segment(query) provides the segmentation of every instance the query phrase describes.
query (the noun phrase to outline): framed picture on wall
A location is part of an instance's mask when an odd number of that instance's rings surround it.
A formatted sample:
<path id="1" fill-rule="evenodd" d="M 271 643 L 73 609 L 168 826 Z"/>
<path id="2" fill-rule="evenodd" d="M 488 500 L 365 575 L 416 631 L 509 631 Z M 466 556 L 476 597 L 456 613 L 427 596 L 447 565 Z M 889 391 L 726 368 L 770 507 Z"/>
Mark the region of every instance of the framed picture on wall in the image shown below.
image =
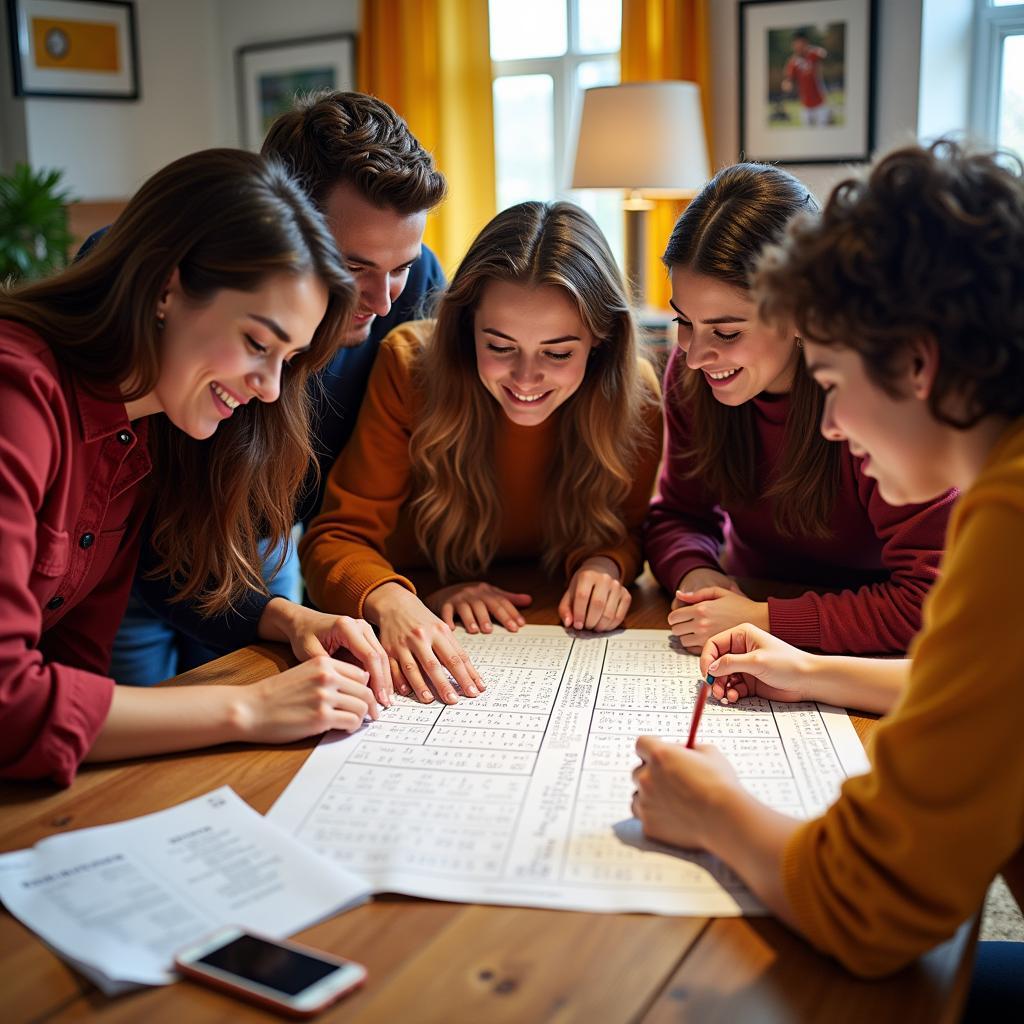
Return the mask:
<path id="1" fill-rule="evenodd" d="M 7 0 L 7 8 L 14 90 L 16 96 L 135 100 L 140 96 L 134 3 L 123 0 Z"/>
<path id="2" fill-rule="evenodd" d="M 739 7 L 739 113 L 741 158 L 785 164 L 811 164 L 869 160 L 874 142 L 875 0 L 741 0 Z"/>
<path id="3" fill-rule="evenodd" d="M 348 33 L 330 35 L 245 46 L 237 50 L 237 73 L 242 145 L 251 149 L 259 148 L 270 124 L 281 114 L 292 108 L 296 95 L 322 89 L 351 90 L 355 88 L 355 35 Z"/>

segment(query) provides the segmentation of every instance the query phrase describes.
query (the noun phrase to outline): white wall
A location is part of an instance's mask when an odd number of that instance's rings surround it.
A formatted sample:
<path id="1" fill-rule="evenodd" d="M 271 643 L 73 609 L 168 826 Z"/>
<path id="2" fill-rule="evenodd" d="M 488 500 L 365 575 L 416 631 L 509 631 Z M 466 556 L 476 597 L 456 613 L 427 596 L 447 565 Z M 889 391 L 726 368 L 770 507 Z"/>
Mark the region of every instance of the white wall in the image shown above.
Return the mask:
<path id="1" fill-rule="evenodd" d="M 240 146 L 240 124 L 236 79 L 236 57 L 238 48 L 246 45 L 320 36 L 333 33 L 358 31 L 359 0 L 241 0 L 217 0 L 218 16 L 218 35 L 221 58 L 219 71 L 218 130 L 227 145 Z"/>
<path id="2" fill-rule="evenodd" d="M 142 96 L 137 102 L 13 97 L 5 46 L 0 56 L 0 169 L 26 158 L 34 167 L 58 167 L 65 170 L 67 185 L 82 200 L 122 199 L 132 194 L 150 174 L 177 157 L 208 146 L 240 144 L 235 77 L 236 50 L 244 45 L 357 30 L 359 4 L 357 0 L 135 0 Z"/>
<path id="3" fill-rule="evenodd" d="M 128 197 L 153 172 L 180 155 L 219 143 L 215 116 L 217 81 L 216 7 L 208 0 L 135 0 L 142 96 L 137 102 L 32 98 L 22 101 L 29 160 L 34 167 L 64 167 L 68 185 L 79 198 L 91 200 Z"/>
<path id="4" fill-rule="evenodd" d="M 916 137 L 918 120 L 919 71 L 921 48 L 922 0 L 878 0 L 878 22 L 875 30 L 876 50 L 875 140 L 877 151 L 911 141 Z M 714 151 L 712 159 L 716 169 L 737 161 L 739 154 L 738 90 L 738 0 L 715 0 L 712 4 L 711 36 L 714 112 L 713 117 Z M 824 198 L 835 183 L 847 175 L 849 169 L 841 165 L 795 165 L 787 168 L 808 185 L 820 198 Z"/>

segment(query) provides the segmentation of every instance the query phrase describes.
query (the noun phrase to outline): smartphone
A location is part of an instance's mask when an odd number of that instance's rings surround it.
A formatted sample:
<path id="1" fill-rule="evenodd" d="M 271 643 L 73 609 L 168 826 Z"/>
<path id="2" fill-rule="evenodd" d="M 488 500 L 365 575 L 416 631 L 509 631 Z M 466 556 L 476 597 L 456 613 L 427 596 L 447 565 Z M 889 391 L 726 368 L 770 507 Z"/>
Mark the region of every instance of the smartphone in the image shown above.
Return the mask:
<path id="1" fill-rule="evenodd" d="M 362 965 L 293 943 L 268 939 L 229 925 L 183 950 L 174 958 L 178 971 L 189 977 L 229 991 L 241 997 L 297 1017 L 310 1017 L 361 985 L 368 975 Z"/>

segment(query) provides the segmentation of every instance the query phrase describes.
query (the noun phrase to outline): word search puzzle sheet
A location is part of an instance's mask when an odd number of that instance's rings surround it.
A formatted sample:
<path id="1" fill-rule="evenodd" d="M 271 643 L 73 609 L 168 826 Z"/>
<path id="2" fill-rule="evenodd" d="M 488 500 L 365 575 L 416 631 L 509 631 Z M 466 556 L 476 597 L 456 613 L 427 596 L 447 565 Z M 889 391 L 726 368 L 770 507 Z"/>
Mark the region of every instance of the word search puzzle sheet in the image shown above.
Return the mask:
<path id="1" fill-rule="evenodd" d="M 764 911 L 735 875 L 712 856 L 679 852 L 645 840 L 630 810 L 636 737 L 645 733 L 684 743 L 695 701 L 705 695 L 698 664 L 664 631 L 630 630 L 609 637 L 571 636 L 558 626 L 528 626 L 517 632 L 459 636 L 488 687 L 484 694 L 449 707 L 401 698 L 355 735 L 330 734 L 322 740 L 267 816 L 307 845 L 367 879 L 375 890 L 446 900 L 596 911 L 728 916 Z M 803 818 L 819 815 L 836 798 L 844 778 L 867 771 L 865 752 L 845 711 L 825 705 L 748 700 L 727 708 L 711 701 L 704 710 L 699 739 L 719 746 L 751 793 L 779 810 Z"/>

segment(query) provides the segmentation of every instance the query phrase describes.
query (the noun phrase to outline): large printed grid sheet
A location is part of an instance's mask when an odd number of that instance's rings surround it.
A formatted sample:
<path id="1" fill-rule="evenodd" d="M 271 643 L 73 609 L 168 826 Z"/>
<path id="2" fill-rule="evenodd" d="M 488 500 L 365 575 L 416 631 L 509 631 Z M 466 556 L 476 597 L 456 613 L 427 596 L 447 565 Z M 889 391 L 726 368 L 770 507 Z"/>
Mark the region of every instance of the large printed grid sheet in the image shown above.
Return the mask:
<path id="1" fill-rule="evenodd" d="M 487 693 L 454 706 L 423 705 L 404 697 L 353 736 L 325 736 L 268 815 L 309 846 L 368 879 L 373 889 L 444 900 L 598 911 L 727 916 L 763 913 L 761 906 L 730 869 L 706 854 L 684 854 L 645 840 L 630 810 L 636 736 L 647 733 L 684 743 L 695 699 L 704 695 L 697 659 L 683 652 L 666 631 L 629 630 L 610 637 L 573 637 L 558 627 L 528 626 L 517 632 L 459 637 L 487 684 Z M 845 711 L 824 705 L 750 700 L 728 708 L 712 702 L 705 708 L 699 737 L 723 750 L 750 792 L 782 812 L 804 818 L 820 814 L 837 796 L 844 778 L 867 771 L 865 752 Z"/>

